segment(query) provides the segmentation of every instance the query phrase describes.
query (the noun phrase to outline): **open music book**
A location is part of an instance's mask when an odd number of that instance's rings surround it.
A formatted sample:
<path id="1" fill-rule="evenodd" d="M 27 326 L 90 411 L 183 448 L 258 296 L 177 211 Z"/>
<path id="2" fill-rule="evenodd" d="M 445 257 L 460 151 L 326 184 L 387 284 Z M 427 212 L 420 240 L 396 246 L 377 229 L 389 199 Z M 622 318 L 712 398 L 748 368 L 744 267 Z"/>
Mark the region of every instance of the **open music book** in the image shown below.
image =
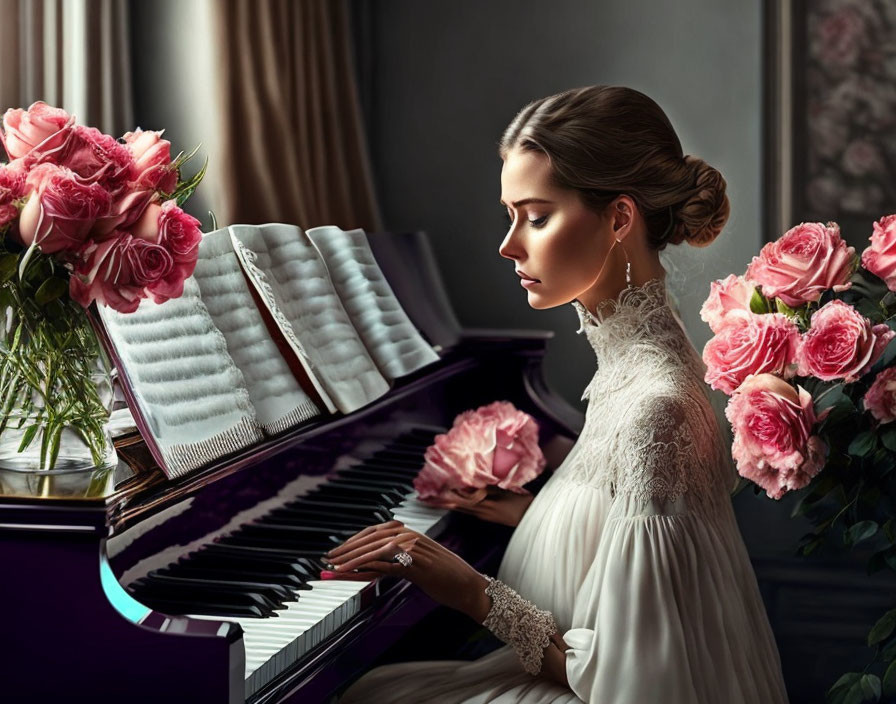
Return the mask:
<path id="1" fill-rule="evenodd" d="M 363 230 L 343 231 L 335 227 L 321 227 L 305 232 L 295 225 L 269 224 L 257 226 L 235 225 L 206 234 L 201 241 L 196 271 L 185 283 L 183 296 L 158 305 L 145 299 L 135 313 L 125 315 L 100 305 L 101 317 L 131 409 L 152 454 L 168 477 L 180 476 L 222 456 L 321 415 L 334 412 L 349 413 L 384 395 L 393 381 L 439 359 L 407 317 L 374 259 Z"/>

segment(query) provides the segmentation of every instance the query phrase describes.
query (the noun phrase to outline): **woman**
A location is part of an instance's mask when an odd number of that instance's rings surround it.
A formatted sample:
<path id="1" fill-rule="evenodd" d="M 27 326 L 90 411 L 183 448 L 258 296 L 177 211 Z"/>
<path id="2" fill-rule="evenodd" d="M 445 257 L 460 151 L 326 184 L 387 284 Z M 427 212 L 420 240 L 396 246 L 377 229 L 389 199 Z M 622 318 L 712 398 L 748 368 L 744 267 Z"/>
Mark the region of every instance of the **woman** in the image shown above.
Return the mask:
<path id="1" fill-rule="evenodd" d="M 500 144 L 502 199 L 511 223 L 499 252 L 513 262 L 532 307 L 540 309 L 572 302 L 598 359 L 598 370 L 584 392 L 589 401 L 585 425 L 576 445 L 534 499 L 504 492 L 474 504 L 461 498 L 447 505 L 516 527 L 495 580 L 482 574 L 436 542 L 393 521 L 365 529 L 328 554 L 340 575 L 357 568 L 356 579 L 394 573 L 410 579 L 436 600 L 483 623 L 508 645 L 475 661 L 416 662 L 387 665 L 371 671 L 348 689 L 339 702 L 591 702 L 595 704 L 783 704 L 787 701 L 778 652 L 729 498 L 736 477 L 707 395 L 701 361 L 668 303 L 659 252 L 670 243 L 706 246 L 722 231 L 730 210 L 721 173 L 696 157 L 685 157 L 672 126 L 658 105 L 639 91 L 617 86 L 594 86 L 550 96 L 524 107 L 507 129 Z"/>

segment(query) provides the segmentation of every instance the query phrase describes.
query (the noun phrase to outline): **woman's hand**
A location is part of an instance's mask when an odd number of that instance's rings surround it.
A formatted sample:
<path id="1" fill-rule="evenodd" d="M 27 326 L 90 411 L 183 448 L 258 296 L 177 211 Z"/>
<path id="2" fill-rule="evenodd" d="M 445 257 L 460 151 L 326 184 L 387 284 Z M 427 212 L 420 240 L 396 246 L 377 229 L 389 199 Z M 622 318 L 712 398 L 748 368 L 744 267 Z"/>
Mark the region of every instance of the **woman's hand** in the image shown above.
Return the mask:
<path id="1" fill-rule="evenodd" d="M 490 600 L 484 591 L 489 582 L 463 559 L 427 536 L 408 529 L 399 521 L 393 520 L 365 528 L 326 554 L 327 560 L 334 565 L 333 577 L 340 579 L 367 580 L 386 574 L 405 578 L 417 585 L 435 601 L 470 615 L 480 623 L 484 620 L 490 607 Z M 401 550 L 408 552 L 414 560 L 408 568 L 390 561 Z"/>
<path id="2" fill-rule="evenodd" d="M 455 510 L 475 516 L 483 520 L 513 527 L 517 526 L 534 498 L 534 495 L 527 491 L 523 494 L 516 493 L 496 486 L 490 486 L 485 488 L 466 490 L 449 490 L 450 498 L 444 499 L 419 499 L 424 503 L 431 506 Z"/>

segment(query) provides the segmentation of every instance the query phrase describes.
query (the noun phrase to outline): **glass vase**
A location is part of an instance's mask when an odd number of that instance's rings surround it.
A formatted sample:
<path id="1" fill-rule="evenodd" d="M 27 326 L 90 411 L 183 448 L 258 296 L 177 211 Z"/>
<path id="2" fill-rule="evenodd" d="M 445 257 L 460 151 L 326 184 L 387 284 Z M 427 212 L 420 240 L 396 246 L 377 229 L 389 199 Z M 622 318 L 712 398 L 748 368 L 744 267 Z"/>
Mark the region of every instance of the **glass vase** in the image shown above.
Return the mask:
<path id="1" fill-rule="evenodd" d="M 27 295 L 13 276 L 0 286 L 0 309 L 3 313 L 3 331 L 0 337 L 0 490 L 6 493 L 53 496 L 89 494 L 106 489 L 117 462 L 116 452 L 106 427 L 113 398 L 110 363 L 85 310 L 69 298 L 67 290 L 47 291 L 41 286 L 34 295 Z"/>

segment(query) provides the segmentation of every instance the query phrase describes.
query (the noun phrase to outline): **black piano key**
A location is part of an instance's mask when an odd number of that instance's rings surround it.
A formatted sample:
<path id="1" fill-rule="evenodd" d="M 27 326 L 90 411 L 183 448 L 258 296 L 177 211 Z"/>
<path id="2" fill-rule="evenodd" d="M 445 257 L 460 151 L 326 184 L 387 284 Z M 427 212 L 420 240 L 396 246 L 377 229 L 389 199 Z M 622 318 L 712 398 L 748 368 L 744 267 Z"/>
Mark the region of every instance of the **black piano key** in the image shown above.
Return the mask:
<path id="1" fill-rule="evenodd" d="M 227 617 L 265 618 L 277 615 L 255 605 L 248 606 L 239 604 L 232 604 L 218 603 L 214 604 L 198 603 L 192 601 L 180 599 L 154 599 L 152 603 L 147 605 L 159 612 L 171 615 L 200 614 Z"/>
<path id="2" fill-rule="evenodd" d="M 384 522 L 390 519 L 391 513 L 385 507 L 373 506 L 369 503 L 352 503 L 332 501 L 327 501 L 322 499 L 310 500 L 306 497 L 285 503 L 283 507 L 300 511 L 307 510 L 324 514 L 351 516 L 363 517 L 372 516 L 380 519 L 379 522 Z"/>
<path id="3" fill-rule="evenodd" d="M 230 544 L 224 544 L 216 542 L 208 545 L 203 548 L 215 554 L 219 554 L 225 557 L 242 556 L 250 556 L 269 557 L 276 560 L 286 561 L 291 565 L 298 565 L 300 569 L 306 569 L 309 574 L 315 573 L 315 580 L 323 562 L 323 553 L 328 550 L 315 549 L 311 550 L 294 548 L 282 548 L 254 545 Z"/>
<path id="4" fill-rule="evenodd" d="M 310 589 L 305 580 L 293 574 L 279 577 L 275 579 L 269 574 L 233 569 L 216 569 L 185 563 L 176 563 L 170 566 L 152 571 L 150 574 L 196 579 L 228 581 L 241 578 L 260 585 L 295 590 Z"/>
<path id="5" fill-rule="evenodd" d="M 143 577 L 131 585 L 132 592 L 137 599 L 151 605 L 154 601 L 177 600 L 195 604 L 197 609 L 225 606 L 254 606 L 271 613 L 282 604 L 271 600 L 256 592 L 231 590 L 218 587 L 213 583 L 187 588 L 183 586 L 175 586 L 168 584 L 156 583 Z"/>
<path id="6" fill-rule="evenodd" d="M 390 508 L 398 505 L 404 500 L 404 496 L 397 493 L 387 492 L 372 492 L 361 487 L 339 486 L 328 486 L 324 485 L 317 488 L 308 494 L 308 498 L 320 497 L 330 501 L 334 499 L 343 498 L 355 502 L 366 501 L 375 502 L 376 506 Z"/>
<path id="7" fill-rule="evenodd" d="M 266 516 L 273 518 L 282 518 L 283 522 L 308 521 L 313 525 L 323 526 L 330 525 L 360 526 L 362 527 L 389 520 L 390 514 L 373 510 L 369 510 L 362 514 L 335 514 L 329 511 L 318 511 L 311 509 L 284 508 L 272 509 Z"/>
<path id="8" fill-rule="evenodd" d="M 202 586 L 229 591 L 243 591 L 261 594 L 273 601 L 280 602 L 294 600 L 294 594 L 290 589 L 282 584 L 273 582 L 257 582 L 248 580 L 221 579 L 210 581 L 194 577 L 166 574 L 161 573 L 157 570 L 152 570 L 145 579 L 147 583 L 157 585 L 165 584 L 175 586 L 180 586 L 186 589 Z"/>
<path id="9" fill-rule="evenodd" d="M 400 495 L 402 500 L 407 493 L 407 489 L 401 490 L 396 486 L 397 482 L 395 480 L 381 479 L 374 476 L 353 478 L 335 477 L 323 486 L 334 487 L 365 487 L 371 490 L 388 491 L 393 491 Z"/>
<path id="10" fill-rule="evenodd" d="M 264 533 L 238 533 L 218 540 L 218 544 L 227 546 L 272 547 L 284 550 L 293 550 L 316 551 L 320 555 L 345 541 L 336 539 L 330 540 L 325 538 L 314 542 L 298 542 L 288 534 Z"/>
<path id="11" fill-rule="evenodd" d="M 410 485 L 413 477 L 408 473 L 384 468 L 370 467 L 360 464 L 333 473 L 335 477 L 347 479 L 368 479 L 373 477 L 382 481 L 385 480 L 392 481 L 400 485 Z"/>

